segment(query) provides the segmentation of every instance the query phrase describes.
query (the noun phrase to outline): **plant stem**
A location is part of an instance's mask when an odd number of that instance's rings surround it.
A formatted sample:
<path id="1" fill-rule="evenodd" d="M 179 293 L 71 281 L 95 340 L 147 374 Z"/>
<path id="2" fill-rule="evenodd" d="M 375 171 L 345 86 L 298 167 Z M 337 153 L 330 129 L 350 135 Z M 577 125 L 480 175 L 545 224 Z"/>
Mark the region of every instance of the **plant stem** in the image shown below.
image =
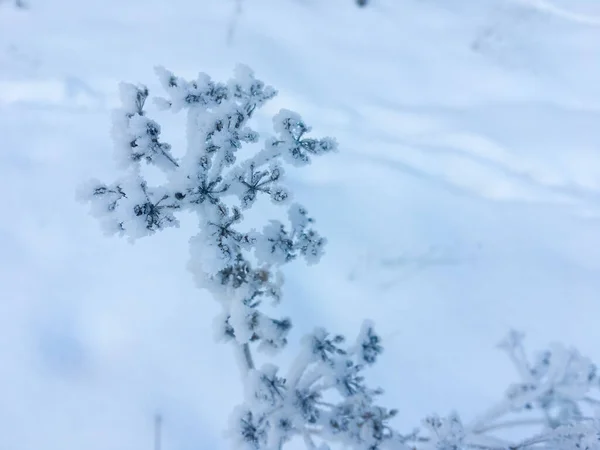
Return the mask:
<path id="1" fill-rule="evenodd" d="M 245 343 L 244 345 L 243 343 L 242 349 L 245 360 L 247 367 L 248 370 L 251 370 L 255 368 L 254 363 L 249 344 Z"/>
<path id="2" fill-rule="evenodd" d="M 522 420 L 516 420 L 501 422 L 493 424 L 490 424 L 486 426 L 482 426 L 472 431 L 474 435 L 475 434 L 480 434 L 495 430 L 514 427 L 532 425 L 542 425 L 546 423 L 546 421 L 542 419 L 524 419 Z"/>

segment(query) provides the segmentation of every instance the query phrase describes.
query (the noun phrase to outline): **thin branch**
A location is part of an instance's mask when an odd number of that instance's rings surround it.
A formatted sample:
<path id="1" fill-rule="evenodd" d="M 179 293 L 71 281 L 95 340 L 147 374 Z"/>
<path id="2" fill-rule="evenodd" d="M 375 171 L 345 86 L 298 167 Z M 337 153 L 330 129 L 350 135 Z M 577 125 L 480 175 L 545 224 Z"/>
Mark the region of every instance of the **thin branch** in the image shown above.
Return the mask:
<path id="1" fill-rule="evenodd" d="M 250 347 L 248 343 L 244 343 L 242 347 L 243 354 L 247 365 L 248 370 L 251 370 L 255 368 L 255 367 Z"/>
<path id="2" fill-rule="evenodd" d="M 244 383 L 248 375 L 248 372 L 254 369 L 255 367 L 250 348 L 248 343 L 244 344 L 241 344 L 236 341 L 235 340 L 232 344 L 234 348 L 234 352 L 238 352 L 237 353 L 236 361 L 239 368 L 242 383 Z"/>
<path id="3" fill-rule="evenodd" d="M 161 150 L 161 153 L 176 167 L 180 167 L 178 162 L 166 152 L 163 150 Z"/>
<path id="4" fill-rule="evenodd" d="M 310 450 L 315 450 L 318 448 L 317 447 L 309 432 L 306 430 L 304 430 L 303 433 L 303 438 L 306 445 Z"/>
<path id="5" fill-rule="evenodd" d="M 481 415 L 475 420 L 473 421 L 471 425 L 466 428 L 471 430 L 471 432 L 476 433 L 478 429 L 488 426 L 490 422 L 500 418 L 510 411 L 510 405 L 508 401 L 504 401 L 491 408 L 486 412 Z"/>
<path id="6" fill-rule="evenodd" d="M 591 397 L 585 397 L 581 400 L 584 402 L 595 405 L 600 405 L 600 400 L 595 399 Z"/>
<path id="7" fill-rule="evenodd" d="M 480 427 L 473 430 L 472 431 L 473 434 L 482 434 L 491 431 L 501 429 L 532 425 L 543 425 L 547 423 L 544 419 L 524 419 L 522 420 L 516 420 L 501 422 Z"/>
<path id="8" fill-rule="evenodd" d="M 321 401 L 316 401 L 315 403 L 318 405 L 327 407 L 331 408 L 335 408 L 335 404 L 334 406 L 332 403 Z"/>
<path id="9" fill-rule="evenodd" d="M 536 436 L 536 437 L 525 440 L 518 444 L 510 447 L 510 450 L 514 450 L 521 449 L 534 445 L 546 442 L 548 441 L 548 436 L 542 435 L 538 436 Z"/>

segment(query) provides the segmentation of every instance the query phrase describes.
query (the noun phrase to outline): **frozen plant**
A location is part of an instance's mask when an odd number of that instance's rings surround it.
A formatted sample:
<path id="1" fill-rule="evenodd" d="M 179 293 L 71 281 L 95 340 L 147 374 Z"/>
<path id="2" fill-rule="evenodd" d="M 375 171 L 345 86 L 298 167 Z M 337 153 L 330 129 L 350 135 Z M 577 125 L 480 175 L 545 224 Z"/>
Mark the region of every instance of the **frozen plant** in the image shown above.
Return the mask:
<path id="1" fill-rule="evenodd" d="M 292 324 L 289 318 L 270 317 L 261 307 L 264 301 L 280 302 L 283 265 L 301 257 L 310 265 L 319 261 L 326 241 L 314 228 L 314 222 L 304 206 L 294 202 L 285 184 L 284 165 L 306 166 L 316 157 L 337 150 L 335 139 L 310 137 L 310 128 L 297 113 L 282 109 L 273 119 L 274 135 L 262 138 L 248 123 L 259 108 L 276 95 L 276 91 L 255 78 L 250 68 L 239 66 L 233 79 L 226 83 L 215 82 L 203 73 L 190 82 L 160 67 L 156 70 L 167 97 L 155 100 L 160 107 L 175 113 L 185 110 L 187 114 L 187 149 L 181 158 L 176 157 L 169 144 L 161 140 L 161 126 L 148 116 L 145 108 L 149 93 L 145 86 L 128 84 L 120 85 L 122 107 L 115 112 L 113 135 L 122 176 L 112 183 L 93 181 L 83 189 L 83 199 L 91 202 L 93 214 L 101 220 L 107 233 L 137 239 L 180 224 L 176 215 L 189 210 L 197 215 L 199 232 L 190 239 L 191 255 L 189 266 L 199 286 L 208 289 L 222 306 L 222 315 L 217 318 L 218 337 L 234 344 L 245 381 L 246 400 L 233 413 L 231 425 L 232 440 L 242 448 L 278 449 L 295 437 L 303 439 L 311 449 L 331 440 L 358 449 L 375 449 L 397 441 L 387 423 L 394 413 L 374 403 L 381 390 L 366 387 L 363 370 L 375 362 L 382 349 L 380 339 L 369 322 L 365 323 L 354 345 L 344 346 L 345 339 L 319 328 L 304 338 L 301 352 L 284 378 L 279 368 L 271 364 L 255 367 L 255 351 L 275 352 L 285 348 Z M 287 210 L 288 221 L 267 220 L 261 231 L 247 227 L 244 216 L 262 197 Z M 164 171 L 166 182 L 153 187 L 144 176 L 143 164 L 153 165 Z"/>
<path id="2" fill-rule="evenodd" d="M 405 438 L 407 443 L 412 443 L 421 450 L 477 449 L 498 450 L 600 450 L 600 424 L 597 415 L 600 404 L 600 381 L 595 364 L 575 350 L 555 343 L 532 359 L 527 356 L 523 343 L 523 334 L 513 330 L 499 346 L 508 353 L 521 380 L 509 386 L 504 399 L 481 414 L 469 424 L 464 424 L 455 412 L 444 419 L 434 415 L 423 422 L 426 433 L 418 429 Z M 510 431 L 511 439 L 506 439 L 506 434 Z"/>
<path id="3" fill-rule="evenodd" d="M 593 412 L 600 404 L 598 396 L 599 380 L 595 364 L 574 350 L 555 345 L 532 361 L 526 356 L 520 333 L 512 332 L 502 344 L 516 367 L 521 380 L 509 387 L 505 399 L 466 425 L 455 412 L 446 417 L 434 415 L 423 420 L 423 428 L 404 435 L 392 430 L 390 421 L 397 413 L 375 403 L 383 392 L 366 385 L 363 371 L 376 362 L 383 345 L 371 322 L 365 321 L 355 342 L 346 346 L 344 337 L 319 328 L 303 338 L 299 353 L 285 372 L 270 362 L 255 366 L 256 351 L 262 351 L 265 358 L 285 348 L 292 324 L 290 318 L 272 317 L 262 307 L 265 301 L 280 302 L 282 281 L 281 266 L 301 257 L 310 264 L 318 262 L 326 242 L 314 228 L 314 222 L 304 207 L 294 202 L 285 184 L 284 165 L 307 166 L 314 157 L 337 150 L 334 139 L 309 137 L 310 127 L 295 113 L 284 109 L 273 117 L 274 135 L 262 137 L 248 125 L 255 112 L 276 95 L 276 91 L 255 78 L 251 70 L 240 65 L 231 81 L 219 84 L 204 74 L 189 82 L 160 67 L 156 70 L 167 97 L 155 99 L 158 106 L 176 113 L 185 110 L 187 117 L 187 148 L 181 158 L 172 153 L 171 145 L 161 140 L 161 126 L 148 116 L 145 108 L 149 93 L 144 85 L 122 84 L 120 88 L 122 107 L 114 112 L 113 135 L 122 176 L 111 184 L 93 180 L 81 189 L 81 199 L 91 203 L 92 213 L 100 219 L 107 233 L 127 236 L 132 241 L 178 225 L 178 215 L 187 210 L 197 215 L 199 232 L 190 239 L 191 257 L 188 266 L 199 286 L 209 290 L 223 308 L 215 323 L 219 339 L 229 342 L 236 352 L 244 383 L 244 400 L 232 413 L 229 434 L 235 448 L 254 450 L 278 450 L 297 437 L 311 450 L 327 450 L 330 444 L 360 450 L 392 449 L 407 450 L 600 450 L 600 426 Z M 248 226 L 244 214 L 263 198 L 287 210 L 288 221 L 268 219 L 260 231 Z M 165 175 L 163 184 L 151 185 L 143 165 L 157 166 Z M 527 439 L 508 439 L 496 433 L 517 427 L 524 428 Z M 533 416 L 508 421 L 504 418 L 526 413 Z"/>

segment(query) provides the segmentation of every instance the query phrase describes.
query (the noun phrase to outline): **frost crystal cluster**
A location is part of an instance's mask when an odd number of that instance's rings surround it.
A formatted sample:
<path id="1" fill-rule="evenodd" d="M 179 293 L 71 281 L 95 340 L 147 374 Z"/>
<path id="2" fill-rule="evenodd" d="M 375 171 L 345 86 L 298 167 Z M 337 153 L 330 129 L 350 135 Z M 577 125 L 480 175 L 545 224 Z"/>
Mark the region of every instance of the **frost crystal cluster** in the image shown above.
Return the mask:
<path id="1" fill-rule="evenodd" d="M 285 166 L 305 167 L 315 157 L 337 150 L 334 139 L 310 137 L 310 129 L 298 114 L 282 109 L 273 119 L 274 134 L 262 137 L 248 125 L 258 109 L 275 96 L 277 91 L 256 79 L 250 69 L 239 65 L 233 79 L 226 83 L 215 82 L 203 73 L 190 82 L 160 67 L 156 72 L 167 96 L 154 99 L 158 107 L 175 113 L 185 110 L 187 117 L 187 147 L 178 158 L 169 144 L 161 139 L 161 126 L 147 115 L 148 88 L 124 83 L 120 88 L 122 107 L 113 114 L 113 135 L 122 176 L 111 184 L 93 180 L 81 189 L 81 199 L 91 203 L 93 214 L 101 220 L 107 233 L 130 237 L 132 241 L 167 228 L 179 226 L 178 214 L 188 210 L 198 217 L 198 233 L 190 239 L 191 255 L 189 267 L 199 285 L 209 290 L 223 308 L 216 321 L 219 338 L 230 342 L 236 350 L 243 375 L 245 398 L 231 416 L 230 437 L 236 448 L 252 450 L 278 450 L 296 437 L 311 450 L 326 450 L 329 445 L 362 450 L 385 448 L 436 450 L 480 449 L 485 450 L 547 449 L 552 450 L 600 450 L 599 427 L 594 411 L 599 406 L 598 391 L 600 383 L 595 365 L 575 351 L 555 345 L 532 362 L 526 357 L 520 334 L 512 332 L 503 344 L 520 375 L 520 381 L 509 388 L 504 400 L 467 425 L 455 412 L 444 418 L 434 415 L 423 421 L 423 427 L 408 434 L 396 433 L 389 424 L 398 411 L 384 408 L 375 402 L 383 391 L 366 386 L 363 370 L 375 363 L 382 350 L 381 340 L 367 320 L 354 343 L 347 345 L 344 337 L 319 328 L 303 338 L 300 352 L 284 375 L 276 365 L 267 363 L 258 368 L 254 364 L 254 351 L 276 352 L 286 347 L 291 324 L 290 318 L 272 317 L 262 307 L 265 301 L 280 302 L 283 279 L 279 269 L 284 264 L 303 257 L 309 264 L 318 262 L 326 242 L 314 228 L 314 222 L 304 207 L 294 202 L 284 183 Z M 263 198 L 286 209 L 287 220 L 264 220 L 260 230 L 249 226 L 248 211 Z M 534 436 L 521 441 L 509 440 L 499 434 L 518 426 Z M 162 184 L 151 183 L 146 165 L 157 167 L 164 175 Z M 502 421 L 505 416 L 531 414 L 532 418 Z"/>

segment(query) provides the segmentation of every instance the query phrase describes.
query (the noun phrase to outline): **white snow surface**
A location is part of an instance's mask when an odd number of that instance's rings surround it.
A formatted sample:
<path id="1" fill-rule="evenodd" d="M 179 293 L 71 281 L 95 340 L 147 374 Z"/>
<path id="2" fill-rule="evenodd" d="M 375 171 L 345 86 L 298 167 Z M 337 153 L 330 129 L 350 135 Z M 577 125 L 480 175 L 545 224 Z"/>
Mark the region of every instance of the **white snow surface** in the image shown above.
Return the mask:
<path id="1" fill-rule="evenodd" d="M 252 125 L 267 131 L 273 114 L 283 107 L 299 112 L 318 136 L 332 135 L 340 142 L 340 153 L 322 157 L 302 171 L 290 170 L 295 198 L 305 204 L 329 243 L 321 263 L 307 268 L 301 261 L 288 266 L 281 312 L 294 318 L 291 349 L 316 325 L 354 337 L 365 317 L 374 321 L 387 349 L 371 373 L 373 383 L 386 389 L 385 404 L 400 409 L 396 426 L 409 432 L 426 414 L 458 411 L 466 421 L 502 397 L 505 387 L 517 378 L 508 360 L 494 345 L 513 327 L 527 332 L 530 350 L 559 339 L 599 362 L 600 263 L 600 2 L 591 0 L 374 0 L 362 10 L 351 0 L 242 0 L 242 14 L 234 18 L 234 0 L 31 0 L 25 12 L 0 2 L 0 189 L 3 195 L 0 235 L 0 446 L 4 450 L 111 450 L 152 448 L 153 414 L 164 416 L 164 450 L 228 447 L 223 435 L 231 409 L 242 399 L 242 389 L 230 346 L 213 342 L 213 320 L 220 306 L 196 286 L 186 267 L 193 220 L 135 244 L 102 235 L 99 224 L 74 197 L 79 185 L 93 176 L 111 182 L 117 172 L 110 132 L 110 110 L 118 105 L 118 82 L 143 82 L 161 96 L 153 68 L 159 64 L 185 77 L 204 71 L 220 81 L 229 78 L 237 62 L 251 66 L 258 77 L 279 90 L 279 96 L 262 109 Z M 154 111 L 166 139 L 176 148 L 184 143 L 185 117 Z M 230 44 L 227 37 L 233 19 L 236 26 Z"/>

